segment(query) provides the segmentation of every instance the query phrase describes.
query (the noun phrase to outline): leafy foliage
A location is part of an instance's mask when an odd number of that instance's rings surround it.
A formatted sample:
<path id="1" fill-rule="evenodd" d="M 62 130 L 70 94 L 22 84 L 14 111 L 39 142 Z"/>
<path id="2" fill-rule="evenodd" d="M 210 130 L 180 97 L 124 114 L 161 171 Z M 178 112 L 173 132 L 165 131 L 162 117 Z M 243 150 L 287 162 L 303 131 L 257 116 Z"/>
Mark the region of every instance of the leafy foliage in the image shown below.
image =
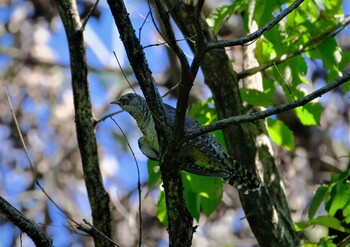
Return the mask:
<path id="1" fill-rule="evenodd" d="M 296 231 L 302 231 L 311 226 L 318 225 L 333 229 L 343 233 L 350 233 L 350 169 L 349 169 L 341 173 L 332 175 L 331 182 L 329 185 L 323 185 L 318 188 L 315 193 L 310 206 L 308 214 L 308 222 L 299 222 L 295 224 Z M 332 238 L 320 239 L 319 246 L 333 246 Z M 315 216 L 321 207 L 325 210 L 326 215 Z M 313 246 L 311 245 L 305 244 L 305 246 Z M 326 243 L 330 245 L 323 245 Z"/>
<path id="2" fill-rule="evenodd" d="M 160 192 L 158 199 L 157 205 L 156 207 L 157 213 L 157 217 L 161 223 L 165 226 L 168 226 L 168 221 L 166 208 L 165 197 L 165 193 L 163 189 L 161 189 Z"/>
<path id="3" fill-rule="evenodd" d="M 345 18 L 341 7 L 343 0 L 326 0 L 322 1 L 306 0 L 302 5 L 286 17 L 284 21 L 263 35 L 263 37 L 256 41 L 255 56 L 261 66 L 274 60 L 274 65 L 267 68 L 265 72 L 268 76 L 263 76 L 263 91 L 241 88 L 242 99 L 250 105 L 255 106 L 269 107 L 273 104 L 272 97 L 276 90 L 281 88 L 287 101 L 291 102 L 306 95 L 304 85 L 309 83 L 306 77 L 309 61 L 316 61 L 321 64 L 328 73 L 328 81 L 331 81 L 340 75 L 342 70 L 349 64 L 350 60 L 349 52 L 341 50 L 334 36 L 339 30 L 339 23 Z M 328 185 L 323 185 L 318 188 L 312 200 L 308 214 L 308 222 L 296 222 L 295 226 L 298 231 L 302 231 L 308 227 L 319 225 L 342 232 L 350 233 L 350 186 L 348 182 L 349 170 L 343 173 L 332 176 L 332 183 Z M 260 28 L 271 20 L 287 5 L 291 4 L 293 1 L 282 0 L 278 1 L 271 1 L 267 4 L 262 0 L 257 0 L 252 18 Z M 268 119 L 268 133 L 272 140 L 279 146 L 291 151 L 295 146 L 293 133 L 282 121 L 274 119 Z M 321 116 L 323 108 L 319 102 L 313 102 L 293 110 L 303 125 L 320 125 Z M 215 10 L 207 19 L 215 34 L 231 13 L 238 10 L 238 6 L 244 8 L 245 0 L 240 4 L 234 1 L 231 5 L 223 6 Z M 305 241 L 304 246 L 335 246 L 332 237 L 328 236 L 320 239 L 317 244 Z M 342 86 L 343 92 L 350 90 L 350 82 Z M 326 211 L 326 215 L 316 216 L 321 207 Z M 244 18 L 245 24 L 248 27 L 248 19 Z"/>
<path id="4" fill-rule="evenodd" d="M 207 21 L 208 25 L 212 28 L 214 33 L 217 33 L 226 20 L 234 13 L 240 13 L 244 11 L 245 11 L 248 6 L 249 1 L 247 0 L 243 0 L 241 1 L 233 1 L 233 3 L 229 5 L 225 5 L 217 8 L 209 15 L 206 21 Z"/>
<path id="5" fill-rule="evenodd" d="M 294 141 L 294 137 L 293 133 L 282 121 L 273 119 L 268 119 L 268 131 L 269 135 L 271 138 L 277 145 L 282 146 L 288 150 L 293 150 L 295 145 Z"/>
<path id="6" fill-rule="evenodd" d="M 260 64 L 264 64 L 273 59 L 277 61 L 292 53 L 292 58 L 287 60 L 282 63 L 267 70 L 270 76 L 263 78 L 264 92 L 252 89 L 241 88 L 242 99 L 250 105 L 268 107 L 273 104 L 272 98 L 278 84 L 283 90 L 287 100 L 292 101 L 305 96 L 305 90 L 300 88 L 301 84 L 308 83 L 305 76 L 308 70 L 307 59 L 321 59 L 325 68 L 332 72 L 329 76 L 330 80 L 339 74 L 340 70 L 346 65 L 349 59 L 340 53 L 340 49 L 330 31 L 341 20 L 333 18 L 330 22 L 327 17 L 342 14 L 341 1 L 315 1 L 307 0 L 302 6 L 288 15 L 283 25 L 278 25 L 264 35 L 257 43 L 255 54 Z M 183 180 L 185 191 L 186 205 L 194 218 L 199 219 L 201 209 L 207 215 L 211 214 L 219 204 L 222 194 L 222 180 L 206 178 L 183 172 Z M 235 1 L 231 4 L 219 7 L 213 11 L 207 19 L 207 23 L 212 27 L 214 33 L 217 33 L 226 20 L 234 13 L 240 13 L 245 11 L 248 5 L 248 1 Z M 272 141 L 290 151 L 294 149 L 295 145 L 293 132 L 280 120 L 268 119 L 268 131 Z M 320 224 L 339 229 L 341 224 L 331 215 L 315 219 L 316 210 L 321 204 L 324 198 L 329 191 L 328 187 L 321 186 L 315 195 L 309 213 L 309 224 L 295 224 L 301 229 L 313 224 Z M 284 5 L 293 2 L 284 0 L 276 1 L 266 4 L 266 1 L 258 0 L 256 4 L 253 18 L 261 27 L 274 18 L 276 14 L 280 12 Z M 207 125 L 217 120 L 213 99 L 193 104 L 187 113 L 203 125 Z M 322 111 L 321 103 L 313 102 L 294 110 L 301 123 L 305 125 L 319 125 Z M 154 186 L 160 178 L 160 174 L 157 168 L 157 163 L 149 162 L 149 185 Z M 223 136 L 221 131 L 216 131 L 214 134 L 223 145 Z M 302 48 L 307 56 L 297 56 Z M 333 199 L 337 201 L 336 205 L 340 205 L 339 200 L 335 195 Z M 334 193 L 343 192 L 344 188 L 340 188 Z M 337 207 L 333 206 L 331 212 Z M 159 200 L 158 205 L 163 201 Z"/>

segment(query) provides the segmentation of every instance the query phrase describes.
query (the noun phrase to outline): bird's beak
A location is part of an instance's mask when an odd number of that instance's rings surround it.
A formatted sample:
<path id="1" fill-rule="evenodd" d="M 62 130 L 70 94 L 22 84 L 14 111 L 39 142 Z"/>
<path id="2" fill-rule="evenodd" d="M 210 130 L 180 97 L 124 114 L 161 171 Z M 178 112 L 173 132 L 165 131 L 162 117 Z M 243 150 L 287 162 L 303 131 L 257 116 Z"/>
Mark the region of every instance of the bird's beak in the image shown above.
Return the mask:
<path id="1" fill-rule="evenodd" d="M 117 98 L 117 100 L 110 102 L 110 104 L 115 104 L 119 105 L 121 103 L 119 98 L 118 100 Z"/>

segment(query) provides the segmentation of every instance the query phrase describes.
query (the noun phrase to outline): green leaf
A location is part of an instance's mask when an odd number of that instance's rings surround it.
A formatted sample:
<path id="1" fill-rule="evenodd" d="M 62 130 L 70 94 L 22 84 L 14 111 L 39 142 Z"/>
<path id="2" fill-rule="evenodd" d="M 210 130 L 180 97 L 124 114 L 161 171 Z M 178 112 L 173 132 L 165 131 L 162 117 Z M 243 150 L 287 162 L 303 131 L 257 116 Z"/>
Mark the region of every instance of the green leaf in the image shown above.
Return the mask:
<path id="1" fill-rule="evenodd" d="M 343 216 L 345 217 L 344 221 L 347 225 L 348 224 L 350 223 L 350 204 L 348 204 L 348 206 L 347 204 L 343 210 Z"/>
<path id="2" fill-rule="evenodd" d="M 218 207 L 221 201 L 223 193 L 223 181 L 222 179 L 210 178 L 201 176 L 193 175 L 192 178 L 192 185 L 193 191 L 199 194 L 201 198 L 200 206 L 204 213 L 208 216 Z"/>
<path id="3" fill-rule="evenodd" d="M 341 50 L 338 45 L 335 39 L 336 38 L 329 38 L 323 42 L 318 48 L 305 53 L 309 58 L 313 58 L 314 59 L 318 58 L 321 59 L 325 68 L 329 73 L 327 78 L 331 81 L 338 77 L 340 72 L 338 68 L 338 64 L 340 63 L 342 59 Z"/>
<path id="4" fill-rule="evenodd" d="M 212 98 L 210 98 L 206 101 L 202 102 L 197 102 L 191 105 L 191 106 L 188 111 L 188 115 L 192 117 L 198 122 L 202 125 L 207 125 L 212 123 L 218 121 L 218 120 L 214 106 L 214 102 Z M 225 148 L 225 142 L 223 136 L 222 130 L 218 130 L 213 132 L 212 133 L 224 148 Z"/>
<path id="5" fill-rule="evenodd" d="M 186 172 L 182 172 L 182 182 L 183 180 L 185 199 L 187 208 L 193 217 L 198 221 L 199 221 L 200 213 L 200 205 L 201 199 L 199 194 L 194 192 L 191 185 L 192 181 L 192 177 L 191 179 L 192 174 Z"/>
<path id="6" fill-rule="evenodd" d="M 193 103 L 188 110 L 187 114 L 192 117 L 196 119 L 201 125 L 206 125 L 214 122 L 217 121 L 217 117 L 216 112 L 214 106 L 214 102 L 212 98 L 210 98 L 206 101 Z"/>
<path id="7" fill-rule="evenodd" d="M 350 178 L 350 169 L 348 169 L 343 172 L 339 173 L 335 173 L 331 175 L 331 179 L 332 183 L 342 183 L 346 181 L 346 180 Z"/>
<path id="8" fill-rule="evenodd" d="M 309 224 L 312 225 L 320 225 L 328 227 L 339 231 L 344 232 L 350 233 L 350 230 L 343 227 L 341 224 L 340 220 L 337 219 L 337 218 L 330 216 L 319 216 L 319 217 L 312 219 Z"/>
<path id="9" fill-rule="evenodd" d="M 319 247 L 317 243 L 307 242 L 303 242 L 301 246 L 304 247 Z"/>
<path id="10" fill-rule="evenodd" d="M 315 193 L 312 199 L 310 208 L 308 213 L 308 217 L 309 221 L 314 217 L 322 202 L 324 200 L 328 190 L 328 186 L 325 186 L 323 185 L 319 187 L 318 188 Z"/>
<path id="11" fill-rule="evenodd" d="M 254 11 L 254 15 L 253 17 L 256 22 L 260 28 L 267 23 L 272 20 L 273 20 L 275 12 L 279 10 L 284 1 L 280 0 L 271 1 L 267 4 L 265 0 L 258 0 L 257 2 L 256 0 L 256 5 Z M 284 39 L 281 35 L 281 30 L 279 30 L 279 25 L 277 25 L 264 34 L 264 37 L 270 41 L 273 45 L 274 50 L 279 54 L 279 55 L 284 54 L 285 49 L 285 45 L 280 41 Z"/>
<path id="12" fill-rule="evenodd" d="M 282 146 L 288 150 L 293 150 L 295 146 L 294 139 L 294 135 L 293 133 L 282 121 L 268 118 L 268 131 L 269 135 L 271 138 L 277 145 Z"/>
<path id="13" fill-rule="evenodd" d="M 148 173 L 149 177 L 148 180 L 148 184 L 149 188 L 151 188 L 155 186 L 160 180 L 161 179 L 161 175 L 160 170 L 159 163 L 158 161 L 148 160 L 147 164 L 148 166 Z"/>
<path id="14" fill-rule="evenodd" d="M 216 8 L 208 17 L 206 20 L 206 21 L 211 28 L 212 28 L 214 33 L 217 33 L 225 21 L 232 15 L 234 10 L 235 10 L 235 5 L 233 4 L 229 5 L 227 5 Z"/>
<path id="15" fill-rule="evenodd" d="M 325 207 L 327 211 L 330 216 L 334 216 L 338 210 L 342 210 L 347 206 L 349 205 L 350 201 L 350 185 L 348 184 L 341 183 L 337 184 L 331 189 L 329 198 L 328 199 Z"/>
<path id="16" fill-rule="evenodd" d="M 305 125 L 320 125 L 320 119 L 322 111 L 322 107 L 320 103 L 319 102 L 315 103 L 312 103 L 312 102 L 300 107 L 299 107 L 295 109 L 296 114 L 304 126 Z"/>
<path id="17" fill-rule="evenodd" d="M 349 91 L 350 89 L 350 81 L 345 83 L 342 85 L 342 91 L 345 92 Z"/>
<path id="18" fill-rule="evenodd" d="M 217 208 L 221 201 L 223 192 L 223 180 L 221 179 L 210 178 L 196 175 L 185 172 L 182 173 L 182 178 L 184 185 L 185 190 L 186 204 L 193 217 L 199 220 L 200 208 L 208 216 Z"/>
<path id="19" fill-rule="evenodd" d="M 260 64 L 263 64 L 272 59 L 276 58 L 277 56 L 277 54 L 273 45 L 271 42 L 264 38 L 260 38 L 256 43 L 257 44 L 255 49 L 254 52 L 256 57 Z"/>
<path id="20" fill-rule="evenodd" d="M 286 62 L 275 67 L 271 69 L 272 74 L 279 84 L 281 85 L 286 96 L 289 101 L 293 100 L 297 98 L 303 97 L 305 93 L 298 88 L 299 85 L 303 83 L 308 83 L 304 76 L 306 75 L 307 71 L 307 66 L 305 60 L 301 57 L 296 57 Z"/>
<path id="21" fill-rule="evenodd" d="M 309 225 L 305 222 L 296 222 L 295 224 L 294 222 L 294 227 L 297 232 L 301 232 L 302 230 L 308 226 Z"/>
<path id="22" fill-rule="evenodd" d="M 345 67 L 349 65 L 350 61 L 350 51 L 342 51 L 342 59 L 338 65 L 338 66 L 340 70 L 344 70 Z"/>
<path id="23" fill-rule="evenodd" d="M 338 65 L 340 71 L 344 70 L 344 68 L 350 64 L 350 51 L 342 51 L 342 59 L 340 63 Z M 345 92 L 349 91 L 350 89 L 350 81 L 345 83 L 340 87 L 342 87 L 342 91 Z"/>
<path id="24" fill-rule="evenodd" d="M 318 246 L 316 247 L 336 247 L 337 245 L 333 243 L 332 239 L 329 239 L 329 237 L 327 238 L 322 238 L 318 244 Z"/>
<path id="25" fill-rule="evenodd" d="M 156 207 L 157 215 L 157 217 L 162 224 L 166 227 L 168 226 L 168 220 L 166 208 L 165 195 L 165 194 L 164 190 L 160 189 L 160 193 Z"/>
<path id="26" fill-rule="evenodd" d="M 261 106 L 266 107 L 273 105 L 272 96 L 274 92 L 275 91 L 269 90 L 271 91 L 266 91 L 262 92 L 258 90 L 242 88 L 240 91 L 243 102 L 244 101 L 251 105 L 257 106 Z"/>

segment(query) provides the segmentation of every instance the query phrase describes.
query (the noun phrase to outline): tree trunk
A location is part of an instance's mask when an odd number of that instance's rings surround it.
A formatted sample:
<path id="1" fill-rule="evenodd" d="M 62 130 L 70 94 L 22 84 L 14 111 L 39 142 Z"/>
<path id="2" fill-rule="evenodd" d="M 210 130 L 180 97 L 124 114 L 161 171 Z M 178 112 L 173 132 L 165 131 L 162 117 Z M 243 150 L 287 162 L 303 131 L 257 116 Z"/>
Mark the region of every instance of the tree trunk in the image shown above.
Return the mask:
<path id="1" fill-rule="evenodd" d="M 264 121 L 260 121 L 250 124 L 245 124 L 229 127 L 223 130 L 229 153 L 240 163 L 254 170 L 254 163 L 258 170 L 258 175 L 261 179 L 264 185 L 261 191 L 246 195 L 240 194 L 241 201 L 251 228 L 261 247 L 262 246 L 296 246 L 298 243 L 298 238 L 294 229 L 285 195 L 281 183 L 279 175 L 270 151 L 270 144 L 268 141 Z M 211 90 L 213 95 L 218 116 L 221 119 L 244 114 L 246 111 L 243 107 L 238 85 L 237 77 L 227 56 L 224 49 L 217 49 L 207 53 L 201 63 L 201 67 L 205 78 L 205 82 Z M 186 37 L 194 37 L 196 32 L 192 9 L 181 1 L 166 1 L 173 18 L 185 36 Z M 205 39 L 208 41 L 215 39 L 202 17 L 200 25 L 202 26 Z M 189 42 L 190 47 L 196 52 L 194 45 Z"/>

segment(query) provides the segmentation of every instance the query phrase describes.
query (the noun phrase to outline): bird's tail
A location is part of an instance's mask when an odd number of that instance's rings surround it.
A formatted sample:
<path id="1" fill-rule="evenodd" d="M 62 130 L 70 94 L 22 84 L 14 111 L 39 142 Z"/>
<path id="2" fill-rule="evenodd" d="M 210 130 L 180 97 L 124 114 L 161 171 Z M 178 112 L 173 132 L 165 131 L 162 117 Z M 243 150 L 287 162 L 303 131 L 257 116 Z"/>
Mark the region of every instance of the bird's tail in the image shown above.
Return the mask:
<path id="1" fill-rule="evenodd" d="M 250 190 L 251 191 L 256 191 L 260 189 L 261 187 L 261 183 L 255 174 L 229 156 L 227 156 L 228 161 L 230 164 L 231 169 L 230 175 L 226 180 L 228 183 L 236 187 L 237 189 L 245 194 L 248 194 Z"/>

